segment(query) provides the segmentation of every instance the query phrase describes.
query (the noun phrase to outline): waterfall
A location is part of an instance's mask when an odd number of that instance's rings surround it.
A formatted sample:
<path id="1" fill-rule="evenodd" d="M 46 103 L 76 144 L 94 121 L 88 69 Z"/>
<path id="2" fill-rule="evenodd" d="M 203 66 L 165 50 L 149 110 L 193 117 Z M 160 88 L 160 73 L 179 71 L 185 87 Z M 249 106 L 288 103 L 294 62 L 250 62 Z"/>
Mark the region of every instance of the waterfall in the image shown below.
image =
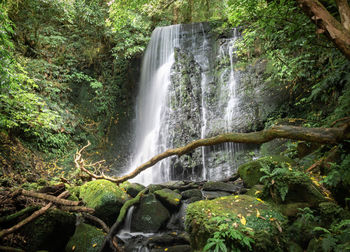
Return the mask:
<path id="1" fill-rule="evenodd" d="M 140 88 L 137 96 L 136 109 L 136 120 L 134 152 L 130 166 L 132 170 L 155 155 L 165 151 L 168 146 L 166 146 L 168 134 L 167 129 L 167 125 L 164 119 L 167 115 L 168 103 L 167 97 L 168 89 L 170 82 L 170 69 L 174 62 L 174 48 L 179 45 L 179 35 L 180 25 L 173 25 L 175 26 L 161 27 L 157 28 L 153 31 L 150 42 L 145 53 L 141 69 Z M 145 171 L 135 179 L 137 181 L 146 184 L 153 182 L 159 182 L 170 179 L 166 167 L 170 166 L 168 160 L 163 160 L 152 168 Z"/>
<path id="2" fill-rule="evenodd" d="M 144 56 L 141 71 L 140 85 L 136 103 L 135 138 L 132 158 L 129 167 L 130 172 L 154 156 L 163 152 L 167 149 L 182 146 L 190 141 L 238 129 L 236 118 L 240 116 L 240 97 L 238 76 L 234 69 L 234 46 L 238 36 L 236 30 L 231 38 L 222 40 L 218 46 L 210 32 L 209 24 L 201 24 L 177 25 L 157 28 L 153 31 L 151 39 Z M 233 160 L 236 153 L 245 148 L 240 144 L 229 143 L 216 147 L 204 147 L 195 151 L 188 156 L 177 158 L 169 158 L 162 161 L 138 175 L 133 181 L 145 184 L 164 182 L 172 179 L 209 180 L 219 179 L 232 174 L 237 167 Z M 215 74 L 217 68 L 222 70 L 220 74 Z"/>

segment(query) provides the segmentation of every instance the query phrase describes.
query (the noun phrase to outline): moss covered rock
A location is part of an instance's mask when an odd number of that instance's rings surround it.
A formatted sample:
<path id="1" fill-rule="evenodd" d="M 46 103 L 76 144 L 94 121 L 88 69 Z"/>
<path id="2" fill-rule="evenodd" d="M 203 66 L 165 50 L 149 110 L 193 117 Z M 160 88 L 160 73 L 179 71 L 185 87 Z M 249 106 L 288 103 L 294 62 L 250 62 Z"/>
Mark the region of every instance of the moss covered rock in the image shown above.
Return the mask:
<path id="1" fill-rule="evenodd" d="M 120 185 L 120 188 L 124 189 L 127 193 L 128 194 L 133 197 L 136 197 L 138 193 L 145 189 L 145 186 L 142 185 L 137 183 L 131 183 L 127 181 Z"/>
<path id="2" fill-rule="evenodd" d="M 162 205 L 160 201 L 157 200 L 154 194 L 149 194 L 142 197 L 139 204 L 136 208 L 133 214 L 131 224 L 131 231 L 136 232 L 157 232 L 161 227 L 165 225 L 167 220 L 170 218 L 170 214 L 168 210 Z"/>
<path id="3" fill-rule="evenodd" d="M 99 251 L 100 248 L 103 243 L 105 235 L 102 231 L 98 229 L 93 226 L 83 223 L 82 223 L 78 225 L 74 234 L 70 239 L 66 247 L 65 251 L 68 252 L 73 252 L 71 251 L 80 252 L 92 252 Z"/>
<path id="4" fill-rule="evenodd" d="M 165 189 L 159 190 L 154 192 L 155 196 L 166 206 L 171 210 L 176 210 L 179 205 L 180 205 L 182 196 L 178 193 L 166 188 Z"/>
<path id="5" fill-rule="evenodd" d="M 190 190 L 183 191 L 181 194 L 182 198 L 185 199 L 194 198 L 192 197 L 202 198 L 202 194 L 201 190 L 197 189 L 188 189 Z"/>
<path id="6" fill-rule="evenodd" d="M 105 180 L 94 180 L 96 181 L 91 181 L 81 186 L 80 191 L 80 198 L 85 202 L 87 206 L 95 209 L 95 215 L 105 221 L 108 225 L 112 225 L 115 221 L 119 213 L 122 206 L 128 198 L 128 196 L 123 190 L 113 183 L 109 181 Z"/>
<path id="7" fill-rule="evenodd" d="M 34 251 L 41 250 L 56 251 L 58 252 L 63 251 L 69 239 L 69 237 L 73 235 L 75 228 L 75 216 L 72 214 L 70 214 L 56 209 L 54 210 L 49 210 L 44 214 L 33 221 L 24 226 L 20 231 L 20 232 L 24 237 L 26 241 L 26 251 Z"/>
<path id="8" fill-rule="evenodd" d="M 289 158 L 284 156 L 276 156 L 278 155 L 274 156 L 265 157 L 252 161 L 249 162 L 242 165 L 238 168 L 238 173 L 243 180 L 246 186 L 251 187 L 255 185 L 260 183 L 260 178 L 265 174 L 259 170 L 262 168 L 262 163 L 264 163 L 267 165 L 273 164 L 275 165 L 279 163 L 286 163 L 292 165 L 296 164 L 295 163 L 295 162 Z"/>
<path id="9" fill-rule="evenodd" d="M 203 186 L 203 190 L 208 191 L 223 191 L 232 193 L 237 192 L 239 191 L 239 187 L 236 185 L 228 183 L 226 183 L 218 181 L 208 181 L 210 182 L 206 182 Z"/>
<path id="10" fill-rule="evenodd" d="M 188 206 L 186 216 L 186 231 L 190 234 L 191 244 L 194 249 L 201 250 L 207 242 L 208 238 L 212 237 L 215 232 L 219 231 L 218 218 L 231 224 L 226 226 L 233 229 L 248 228 L 253 231 L 253 235 L 249 235 L 255 242 L 254 246 L 257 251 L 274 251 L 270 249 L 276 247 L 276 240 L 281 233 L 277 230 L 282 226 L 285 221 L 284 217 L 270 205 L 257 198 L 246 195 L 241 195 L 233 196 L 233 195 L 210 200 L 204 200 L 193 203 Z"/>

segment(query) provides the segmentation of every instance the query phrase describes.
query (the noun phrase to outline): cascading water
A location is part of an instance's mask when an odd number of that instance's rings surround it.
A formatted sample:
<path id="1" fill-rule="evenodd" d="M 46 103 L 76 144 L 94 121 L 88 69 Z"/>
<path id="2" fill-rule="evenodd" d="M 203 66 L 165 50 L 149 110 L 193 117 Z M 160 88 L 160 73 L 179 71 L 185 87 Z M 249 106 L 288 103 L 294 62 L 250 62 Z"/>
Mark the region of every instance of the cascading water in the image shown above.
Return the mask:
<path id="1" fill-rule="evenodd" d="M 208 32 L 210 29 L 209 24 L 201 24 L 179 25 L 155 28 L 144 57 L 141 70 L 140 90 L 137 96 L 135 142 L 130 171 L 134 170 L 139 165 L 147 161 L 152 157 L 170 148 L 181 146 L 191 141 L 221 133 L 239 129 L 238 120 L 240 108 L 239 102 L 240 98 L 237 75 L 234 69 L 234 45 L 238 36 L 236 30 L 231 38 L 222 40 L 218 49 L 212 34 Z M 166 159 L 138 175 L 134 181 L 146 184 L 164 182 L 172 179 L 209 180 L 220 179 L 233 173 L 237 166 L 233 159 L 235 153 L 243 149 L 242 145 L 229 143 L 216 147 L 203 147 L 184 157 Z M 220 73 L 216 74 L 218 67 L 223 69 Z"/>
<path id="2" fill-rule="evenodd" d="M 141 164 L 155 155 L 162 152 L 167 148 L 166 144 L 167 140 L 167 125 L 164 119 L 167 115 L 167 111 L 168 107 L 167 102 L 168 87 L 170 84 L 170 69 L 174 62 L 174 48 L 178 45 L 180 25 L 164 27 L 157 28 L 153 31 L 152 36 L 144 57 L 141 70 L 140 89 L 137 97 L 136 112 L 136 119 L 135 142 L 134 152 L 131 165 L 132 169 Z M 169 166 L 168 161 L 164 160 L 156 165 L 151 169 L 145 171 L 135 179 L 139 182 L 147 184 L 151 182 L 160 182 L 169 179 L 168 173 L 165 167 Z"/>

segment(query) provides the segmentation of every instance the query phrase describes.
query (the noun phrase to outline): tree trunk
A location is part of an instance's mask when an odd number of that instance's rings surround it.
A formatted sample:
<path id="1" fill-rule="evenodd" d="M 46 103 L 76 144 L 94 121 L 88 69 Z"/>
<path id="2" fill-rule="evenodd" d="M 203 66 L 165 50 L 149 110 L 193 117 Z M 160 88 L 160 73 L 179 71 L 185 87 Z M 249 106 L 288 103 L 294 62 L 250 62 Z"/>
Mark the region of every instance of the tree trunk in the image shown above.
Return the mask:
<path id="1" fill-rule="evenodd" d="M 336 3 L 338 7 L 339 13 L 341 18 L 341 22 L 345 29 L 349 32 L 350 32 L 350 8 L 348 4 L 347 0 L 336 0 Z"/>
<path id="2" fill-rule="evenodd" d="M 328 36 L 340 51 L 350 60 L 350 34 L 349 30 L 350 22 L 349 24 L 350 15 L 349 6 L 346 0 L 336 0 L 342 20 L 342 23 L 338 22 L 318 0 L 296 0 L 304 11 L 319 28 L 326 32 Z"/>

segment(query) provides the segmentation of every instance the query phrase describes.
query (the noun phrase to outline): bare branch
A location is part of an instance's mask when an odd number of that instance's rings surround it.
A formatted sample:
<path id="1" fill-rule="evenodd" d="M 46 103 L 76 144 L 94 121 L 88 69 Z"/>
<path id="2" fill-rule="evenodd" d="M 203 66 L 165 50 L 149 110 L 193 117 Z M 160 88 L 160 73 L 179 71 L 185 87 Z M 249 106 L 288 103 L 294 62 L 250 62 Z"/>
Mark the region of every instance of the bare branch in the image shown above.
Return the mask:
<path id="1" fill-rule="evenodd" d="M 25 196 L 28 196 L 37 198 L 47 200 L 47 201 L 51 201 L 58 204 L 70 206 L 78 206 L 79 204 L 79 202 L 77 201 L 73 201 L 64 199 L 60 199 L 60 198 L 54 196 L 41 193 L 34 192 L 25 190 L 22 190 L 22 194 Z"/>

